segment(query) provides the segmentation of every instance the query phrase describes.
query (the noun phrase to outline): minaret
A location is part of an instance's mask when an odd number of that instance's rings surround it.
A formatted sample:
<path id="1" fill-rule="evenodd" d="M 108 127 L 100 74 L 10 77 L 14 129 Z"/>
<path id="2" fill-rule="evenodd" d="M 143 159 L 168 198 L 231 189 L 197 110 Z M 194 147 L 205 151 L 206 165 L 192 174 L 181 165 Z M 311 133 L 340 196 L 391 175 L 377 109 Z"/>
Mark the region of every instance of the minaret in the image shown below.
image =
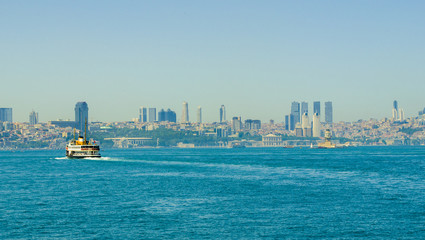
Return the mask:
<path id="1" fill-rule="evenodd" d="M 187 102 L 183 102 L 183 106 L 182 115 L 181 122 L 184 123 L 188 123 L 189 121 L 188 105 L 188 103 Z"/>

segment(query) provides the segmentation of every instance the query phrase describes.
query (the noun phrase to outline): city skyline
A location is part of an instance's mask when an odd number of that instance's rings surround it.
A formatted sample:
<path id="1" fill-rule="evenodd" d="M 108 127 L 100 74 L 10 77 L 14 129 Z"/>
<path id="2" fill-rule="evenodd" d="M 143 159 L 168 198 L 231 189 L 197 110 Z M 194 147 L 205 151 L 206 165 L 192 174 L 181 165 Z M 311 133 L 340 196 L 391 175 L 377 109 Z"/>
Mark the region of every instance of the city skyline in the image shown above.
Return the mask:
<path id="1" fill-rule="evenodd" d="M 397 99 L 403 107 L 405 117 L 416 116 L 425 101 L 421 90 L 425 88 L 424 47 L 425 34 L 422 30 L 425 17 L 421 11 L 425 6 L 423 1 L 411 1 L 407 4 L 398 1 L 306 2 L 245 2 L 240 1 L 222 2 L 133 2 L 76 1 L 70 2 L 31 2 L 24 4 L 10 1 L 2 3 L 5 10 L 0 16 L 2 35 L 0 42 L 0 76 L 3 90 L 0 96 L 0 108 L 13 108 L 13 121 L 28 122 L 28 114 L 33 110 L 39 113 L 39 122 L 60 119 L 73 119 L 69 110 L 77 101 L 85 101 L 90 104 L 90 121 L 127 121 L 138 117 L 137 109 L 141 106 L 154 106 L 158 109 L 174 109 L 180 116 L 182 100 L 189 103 L 189 119 L 196 120 L 196 106 L 202 106 L 202 122 L 218 122 L 217 111 L 224 104 L 228 121 L 237 116 L 268 121 L 283 122 L 292 101 L 320 102 L 333 101 L 333 122 L 391 117 L 390 103 Z M 321 105 L 321 120 L 324 120 L 324 104 Z M 309 116 L 314 113 L 310 107 Z"/>
<path id="2" fill-rule="evenodd" d="M 325 123 L 334 123 L 333 118 L 334 113 L 331 101 L 324 102 L 324 113 L 323 118 L 321 121 L 320 108 L 320 101 L 314 101 L 311 107 L 313 114 L 309 116 L 308 102 L 301 102 L 293 101 L 290 106 L 290 111 L 280 120 L 276 123 L 283 123 L 286 130 L 295 130 L 297 123 L 303 126 L 303 117 L 305 114 L 308 119 L 317 115 L 317 121 Z M 166 121 L 182 123 L 203 123 L 202 116 L 202 110 L 201 106 L 198 106 L 196 112 L 196 120 L 192 121 L 189 120 L 189 109 L 187 101 L 182 103 L 182 117 L 178 121 L 176 118 L 176 113 L 169 108 L 166 112 L 163 107 L 158 113 L 156 107 L 139 107 L 137 117 L 121 121 L 122 122 L 134 121 L 139 122 L 157 122 Z M 82 129 L 84 124 L 82 119 L 87 118 L 89 122 L 106 122 L 108 121 L 91 120 L 88 116 L 88 107 L 86 102 L 81 101 L 76 103 L 74 111 L 75 111 L 75 118 L 76 126 Z M 398 103 L 396 99 L 393 102 L 392 116 L 383 118 L 401 121 L 407 118 L 413 117 L 414 118 L 424 114 L 425 110 L 419 110 L 417 115 L 408 116 L 406 117 L 402 108 L 398 108 Z M 11 121 L 13 110 L 12 108 L 0 108 L 0 122 L 28 122 L 28 121 Z M 205 122 L 206 123 L 221 123 L 226 114 L 224 105 L 221 105 L 217 116 L 221 120 L 217 121 Z M 32 111 L 29 116 L 29 123 L 39 122 L 38 112 Z M 60 122 L 64 120 L 64 124 L 68 123 L 71 119 L 51 119 L 44 122 Z M 251 120 L 249 116 L 239 116 L 240 119 L 244 118 L 248 120 Z M 303 105 L 303 113 L 302 115 L 300 109 Z M 269 119 L 270 122 L 275 122 L 275 119 Z M 259 119 L 257 121 L 267 122 L 267 121 Z M 369 119 L 358 119 L 363 121 Z M 345 123 L 350 121 L 341 121 Z M 370 119 L 377 119 L 372 117 Z"/>

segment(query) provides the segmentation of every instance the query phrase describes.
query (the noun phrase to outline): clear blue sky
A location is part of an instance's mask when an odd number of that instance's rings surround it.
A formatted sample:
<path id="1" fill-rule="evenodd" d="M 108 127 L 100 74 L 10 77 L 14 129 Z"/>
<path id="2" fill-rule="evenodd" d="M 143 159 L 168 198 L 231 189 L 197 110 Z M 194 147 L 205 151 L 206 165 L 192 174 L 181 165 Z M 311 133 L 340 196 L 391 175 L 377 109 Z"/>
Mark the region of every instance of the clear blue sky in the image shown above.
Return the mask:
<path id="1" fill-rule="evenodd" d="M 41 121 L 75 117 L 73 111 L 76 101 L 86 101 L 89 105 L 90 121 L 125 121 L 137 117 L 139 106 L 172 108 L 180 119 L 183 100 L 189 103 L 190 120 L 195 120 L 197 107 L 202 105 L 204 122 L 218 121 L 220 105 L 225 104 L 228 118 L 233 116 L 281 122 L 289 112 L 291 101 L 308 101 L 310 109 L 314 100 L 334 102 L 334 121 L 354 121 L 360 119 L 391 117 L 392 100 L 397 100 L 407 116 L 416 116 L 418 111 L 425 107 L 425 1 L 419 1 L 232 1 L 5 1 L 0 1 L 0 78 L 1 84 L 0 107 L 13 107 L 14 121 L 27 121 L 30 110 L 39 112 Z"/>

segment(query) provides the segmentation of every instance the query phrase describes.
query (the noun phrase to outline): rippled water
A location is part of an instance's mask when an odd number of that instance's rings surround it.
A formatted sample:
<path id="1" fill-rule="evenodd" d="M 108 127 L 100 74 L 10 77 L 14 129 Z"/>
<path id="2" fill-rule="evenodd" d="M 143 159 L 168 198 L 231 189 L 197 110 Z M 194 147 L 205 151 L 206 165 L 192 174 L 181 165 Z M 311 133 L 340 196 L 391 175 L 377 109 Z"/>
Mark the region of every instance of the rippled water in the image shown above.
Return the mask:
<path id="1" fill-rule="evenodd" d="M 0 239 L 102 239 L 106 238 L 123 239 L 253 239 L 257 238 L 274 239 L 290 238 L 313 239 L 335 238 L 340 239 L 362 238 L 423 239 L 425 234 L 425 147 L 364 147 L 330 150 L 310 149 L 155 149 L 102 151 L 103 159 L 66 160 L 63 151 L 0 152 Z"/>

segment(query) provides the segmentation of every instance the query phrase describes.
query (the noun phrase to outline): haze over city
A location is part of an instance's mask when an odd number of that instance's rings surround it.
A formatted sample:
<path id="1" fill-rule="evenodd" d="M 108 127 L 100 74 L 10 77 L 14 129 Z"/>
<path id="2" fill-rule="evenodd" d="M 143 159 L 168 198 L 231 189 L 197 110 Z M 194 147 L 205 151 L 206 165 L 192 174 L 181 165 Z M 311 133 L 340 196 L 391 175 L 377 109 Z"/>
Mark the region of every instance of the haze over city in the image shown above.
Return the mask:
<path id="1" fill-rule="evenodd" d="M 265 2 L 247 1 L 159 1 L 74 1 L 70 2 L 42 1 L 32 2 L 2 1 L 0 11 L 0 26 L 2 30 L 0 41 L 0 76 L 2 84 L 0 107 L 13 107 L 14 122 L 28 121 L 28 114 L 33 110 L 40 113 L 40 121 L 74 118 L 74 104 L 79 101 L 87 101 L 90 109 L 90 121 L 127 121 L 137 117 L 139 106 L 173 109 L 180 119 L 183 101 L 188 102 L 190 119 L 196 119 L 196 108 L 201 105 L 204 122 L 218 121 L 220 105 L 225 104 L 228 117 L 238 116 L 266 121 L 271 119 L 283 123 L 285 115 L 289 114 L 292 101 L 308 101 L 311 109 L 313 101 L 333 101 L 334 121 L 354 121 L 361 119 L 391 117 L 392 104 L 395 99 L 404 110 L 406 117 L 415 116 L 424 107 L 425 71 L 423 65 L 425 58 L 424 1 L 402 1 L 269 1 Z"/>

